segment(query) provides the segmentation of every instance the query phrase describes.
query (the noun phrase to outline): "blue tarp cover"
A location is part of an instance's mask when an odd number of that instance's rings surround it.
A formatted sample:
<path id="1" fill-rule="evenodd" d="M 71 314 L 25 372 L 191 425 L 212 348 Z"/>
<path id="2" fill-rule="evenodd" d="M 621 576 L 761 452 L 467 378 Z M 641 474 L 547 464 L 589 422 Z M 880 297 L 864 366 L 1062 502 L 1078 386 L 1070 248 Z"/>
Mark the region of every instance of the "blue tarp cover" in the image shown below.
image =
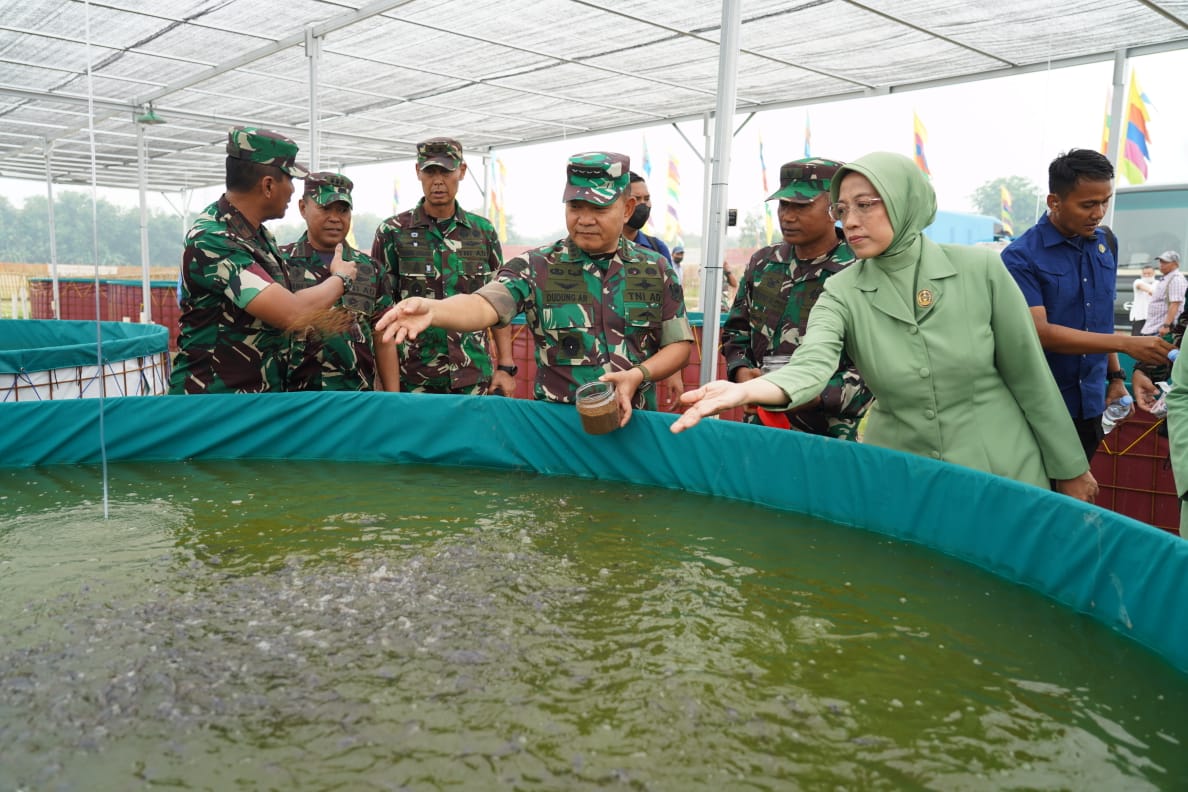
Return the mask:
<path id="1" fill-rule="evenodd" d="M 0 375 L 98 365 L 99 335 L 94 321 L 52 320 L 0 320 Z M 113 322 L 100 322 L 102 337 L 102 356 L 104 364 L 168 352 L 168 329 L 162 325 Z"/>
<path id="2" fill-rule="evenodd" d="M 626 481 L 743 500 L 773 508 L 772 520 L 782 520 L 779 510 L 795 512 L 925 545 L 1027 586 L 1148 646 L 1181 670 L 1188 671 L 1188 630 L 1185 625 L 1188 596 L 1188 541 L 1120 515 L 1040 489 L 954 465 L 867 446 L 733 422 L 709 420 L 677 437 L 668 431 L 673 415 L 636 412 L 628 426 L 605 436 L 587 436 L 573 407 L 514 399 L 386 393 L 291 393 L 281 394 L 110 398 L 102 403 L 109 460 L 262 459 L 325 459 L 522 469 L 547 474 Z M 0 465 L 20 466 L 99 462 L 98 429 L 100 399 L 0 404 Z"/>

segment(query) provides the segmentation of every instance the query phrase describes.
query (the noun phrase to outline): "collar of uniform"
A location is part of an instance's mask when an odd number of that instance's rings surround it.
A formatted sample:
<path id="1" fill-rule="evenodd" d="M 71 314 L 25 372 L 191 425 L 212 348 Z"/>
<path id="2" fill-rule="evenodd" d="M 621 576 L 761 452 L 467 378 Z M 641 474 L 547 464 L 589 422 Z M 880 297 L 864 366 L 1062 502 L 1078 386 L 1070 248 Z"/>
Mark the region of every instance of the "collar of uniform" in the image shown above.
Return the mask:
<path id="1" fill-rule="evenodd" d="M 259 229 L 251 224 L 243 214 L 227 199 L 226 194 L 223 194 L 216 203 L 218 216 L 230 232 L 243 239 L 248 240 L 255 238 Z"/>
<path id="2" fill-rule="evenodd" d="M 1066 243 L 1080 250 L 1083 246 L 1082 237 L 1076 236 L 1070 238 L 1063 235 L 1050 221 L 1049 213 L 1045 212 L 1036 225 L 1037 232 L 1044 247 L 1055 247 Z M 1095 231 L 1095 238 L 1099 232 Z"/>
<path id="3" fill-rule="evenodd" d="M 423 227 L 428 227 L 436 225 L 436 219 L 431 216 L 425 211 L 424 206 L 425 199 L 421 197 L 413 211 L 413 216 L 414 226 Z M 466 215 L 459 202 L 455 200 L 453 218 L 455 222 L 469 228 L 471 224 Z"/>
<path id="4" fill-rule="evenodd" d="M 308 231 L 303 231 L 298 240 L 292 246 L 292 251 L 290 257 L 314 259 L 319 255 L 319 251 L 316 250 L 309 241 L 308 236 Z M 343 260 L 347 261 L 351 260 L 355 250 L 344 240 L 342 244 L 343 246 Z"/>

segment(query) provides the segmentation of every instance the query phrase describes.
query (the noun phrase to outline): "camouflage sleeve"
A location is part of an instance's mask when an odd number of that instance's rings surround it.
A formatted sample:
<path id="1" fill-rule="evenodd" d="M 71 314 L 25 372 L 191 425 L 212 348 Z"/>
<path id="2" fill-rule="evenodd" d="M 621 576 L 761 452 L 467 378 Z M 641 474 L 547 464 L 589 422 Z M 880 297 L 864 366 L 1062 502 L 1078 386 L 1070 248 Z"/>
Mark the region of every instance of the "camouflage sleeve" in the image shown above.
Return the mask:
<path id="1" fill-rule="evenodd" d="M 694 340 L 692 329 L 688 320 L 683 289 L 675 271 L 674 265 L 668 260 L 658 256 L 662 263 L 666 285 L 662 308 L 662 319 L 659 342 L 661 347 L 677 342 Z"/>
<path id="2" fill-rule="evenodd" d="M 1171 374 L 1171 365 L 1136 362 L 1133 371 L 1141 371 L 1149 377 L 1152 382 L 1169 381 Z M 1182 311 L 1171 330 L 1172 342 L 1176 347 L 1180 349 L 1188 323 L 1188 311 Z"/>
<path id="3" fill-rule="evenodd" d="M 847 356 L 843 355 L 842 364 L 821 393 L 821 411 L 840 418 L 862 418 L 874 397 L 865 385 L 857 369 Z"/>
<path id="4" fill-rule="evenodd" d="M 736 371 L 741 368 L 754 368 L 758 367 L 751 350 L 751 325 L 749 313 L 755 271 L 761 262 L 761 251 L 757 251 L 750 260 L 740 281 L 733 304 L 721 331 L 721 346 L 727 369 L 727 379 L 734 381 Z"/>
<path id="5" fill-rule="evenodd" d="M 190 264 L 190 278 L 192 283 L 212 293 L 222 294 L 240 308 L 245 308 L 261 292 L 275 282 L 265 269 L 249 253 L 220 234 L 210 233 L 191 240 L 193 258 Z"/>
<path id="6" fill-rule="evenodd" d="M 395 228 L 386 220 L 377 227 L 370 255 L 377 268 L 383 272 L 384 280 L 384 291 L 391 295 L 398 294 L 398 263 L 394 241 Z"/>
<path id="7" fill-rule="evenodd" d="M 489 271 L 492 275 L 500 270 L 504 264 L 501 244 L 497 233 L 492 226 L 488 232 L 489 240 Z"/>
<path id="8" fill-rule="evenodd" d="M 390 308 L 395 304 L 394 296 L 388 278 L 387 266 L 380 261 L 359 251 L 355 251 L 356 258 L 362 261 L 368 262 L 375 268 L 376 278 L 376 291 L 375 306 L 371 318 L 372 325 Z"/>
<path id="9" fill-rule="evenodd" d="M 518 257 L 508 262 L 496 271 L 492 280 L 475 292 L 491 303 L 500 318 L 496 328 L 508 325 L 516 315 L 524 311 L 533 299 L 532 269 L 527 257 Z"/>

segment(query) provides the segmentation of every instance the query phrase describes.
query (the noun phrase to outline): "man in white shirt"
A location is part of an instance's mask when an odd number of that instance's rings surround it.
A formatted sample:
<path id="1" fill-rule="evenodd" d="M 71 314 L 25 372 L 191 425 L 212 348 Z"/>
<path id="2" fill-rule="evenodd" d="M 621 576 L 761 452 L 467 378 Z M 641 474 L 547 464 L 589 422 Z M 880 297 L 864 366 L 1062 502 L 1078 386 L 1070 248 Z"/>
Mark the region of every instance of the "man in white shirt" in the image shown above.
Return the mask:
<path id="1" fill-rule="evenodd" d="M 1157 283 L 1148 308 L 1147 320 L 1142 331 L 1143 335 L 1165 335 L 1169 333 L 1184 303 L 1185 293 L 1188 289 L 1188 280 L 1179 269 L 1180 255 L 1175 251 L 1166 251 L 1155 259 L 1164 278 Z"/>
<path id="2" fill-rule="evenodd" d="M 1147 317 L 1150 300 L 1154 292 L 1156 283 L 1153 266 L 1147 265 L 1142 268 L 1141 277 L 1133 282 L 1132 291 L 1133 297 L 1129 317 L 1132 324 L 1132 335 L 1140 335 L 1145 324 Z"/>

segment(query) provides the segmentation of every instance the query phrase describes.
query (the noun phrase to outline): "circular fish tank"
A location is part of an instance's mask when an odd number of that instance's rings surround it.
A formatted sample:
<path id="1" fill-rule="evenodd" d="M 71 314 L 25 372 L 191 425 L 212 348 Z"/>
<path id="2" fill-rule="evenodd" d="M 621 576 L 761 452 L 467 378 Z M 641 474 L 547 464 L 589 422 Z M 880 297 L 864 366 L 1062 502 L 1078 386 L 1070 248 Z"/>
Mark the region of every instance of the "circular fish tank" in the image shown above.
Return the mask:
<path id="1" fill-rule="evenodd" d="M 319 788 L 723 789 L 727 788 L 1162 789 L 1187 776 L 1188 654 L 1181 625 L 1188 566 L 1182 539 L 1015 482 L 892 452 L 718 420 L 672 437 L 669 416 L 636 412 L 627 428 L 600 437 L 585 435 L 575 408 L 506 399 L 378 393 L 332 393 L 107 399 L 104 408 L 108 487 L 99 466 L 95 400 L 6 405 L 0 488 L 0 739 L 0 788 L 65 788 L 149 786 Z"/>
<path id="2" fill-rule="evenodd" d="M 77 320 L 0 320 L 0 403 L 107 397 L 160 395 L 168 391 L 170 364 L 168 348 L 169 331 L 161 325 L 120 322 L 92 322 Z"/>

